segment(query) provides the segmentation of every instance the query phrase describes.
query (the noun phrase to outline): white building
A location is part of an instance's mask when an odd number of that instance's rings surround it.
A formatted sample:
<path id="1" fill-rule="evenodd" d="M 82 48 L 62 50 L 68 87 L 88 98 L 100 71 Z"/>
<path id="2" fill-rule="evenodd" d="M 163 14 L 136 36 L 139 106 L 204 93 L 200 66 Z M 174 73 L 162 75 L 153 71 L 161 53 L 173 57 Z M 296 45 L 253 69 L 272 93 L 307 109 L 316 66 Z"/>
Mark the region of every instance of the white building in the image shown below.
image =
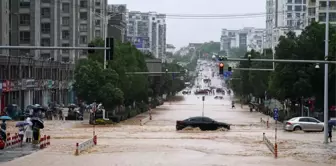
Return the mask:
<path id="1" fill-rule="evenodd" d="M 132 11 L 128 13 L 128 19 L 127 28 L 128 26 L 127 35 L 127 40 L 133 42 L 138 49 L 151 52 L 156 58 L 164 58 L 166 50 L 166 14 L 160 14 L 153 12 L 148 12 L 144 13 L 136 11 Z"/>
<path id="2" fill-rule="evenodd" d="M 246 48 L 247 52 L 253 49 L 257 51 L 262 51 L 263 47 L 263 42 L 265 34 L 265 30 L 256 28 L 247 27 L 239 30 L 232 30 L 222 29 L 221 42 L 220 47 L 221 45 L 221 51 L 226 51 L 229 56 L 230 52 L 230 48 Z"/>
<path id="3" fill-rule="evenodd" d="M 293 31 L 299 34 L 303 28 L 308 24 L 306 15 L 307 11 L 307 0 L 266 0 L 266 14 L 267 12 L 266 19 L 266 40 L 265 44 L 267 48 L 274 48 L 278 43 L 279 38 L 279 34 L 284 34 L 289 31 Z"/>
<path id="4" fill-rule="evenodd" d="M 326 19 L 326 9 L 327 1 L 325 0 L 307 0 L 307 4 L 308 8 L 307 15 L 308 15 L 307 24 L 309 24 L 314 21 L 318 21 L 322 23 L 325 23 Z M 331 24 L 336 24 L 336 0 L 330 0 L 329 7 L 329 20 Z"/>

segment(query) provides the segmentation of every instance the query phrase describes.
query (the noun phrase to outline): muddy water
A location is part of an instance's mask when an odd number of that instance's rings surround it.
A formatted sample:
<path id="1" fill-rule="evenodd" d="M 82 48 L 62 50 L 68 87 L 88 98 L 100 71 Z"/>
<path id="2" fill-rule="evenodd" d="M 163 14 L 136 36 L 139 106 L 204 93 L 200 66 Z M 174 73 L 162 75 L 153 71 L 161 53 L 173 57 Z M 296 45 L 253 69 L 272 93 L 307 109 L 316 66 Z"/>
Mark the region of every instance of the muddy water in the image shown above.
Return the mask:
<path id="1" fill-rule="evenodd" d="M 139 125 L 139 119 L 135 118 L 119 124 L 101 127 L 96 127 L 95 131 L 98 136 L 98 145 L 77 157 L 73 155 L 76 142 L 80 142 L 93 136 L 93 130 L 92 126 L 84 125 L 79 122 L 47 121 L 44 133 L 52 136 L 51 146 L 45 150 L 39 152 L 1 165 L 8 166 L 15 166 L 22 165 L 27 163 L 38 166 L 60 166 L 107 165 L 138 166 L 161 165 L 169 166 L 202 165 L 256 165 L 260 166 L 281 165 L 309 166 L 317 165 L 321 166 L 326 165 L 336 165 L 336 144 L 322 145 L 323 133 L 285 132 L 281 130 L 281 124 L 275 125 L 271 120 L 271 125 L 268 129 L 265 124 L 260 123 L 260 117 L 266 117 L 256 112 L 250 113 L 247 108 L 241 109 L 240 107 L 235 109 L 230 109 L 230 96 L 225 96 L 224 100 L 216 100 L 207 95 L 204 105 L 204 114 L 214 119 L 232 124 L 232 129 L 228 131 L 221 129 L 214 131 L 201 131 L 198 129 L 186 129 L 182 131 L 176 131 L 175 126 L 176 120 L 180 120 L 193 116 L 200 116 L 202 113 L 203 104 L 200 97 L 194 96 L 187 96 L 184 101 L 178 101 L 166 104 L 154 110 L 153 116 L 153 120 L 142 126 Z M 263 132 L 274 143 L 274 128 L 279 127 L 278 136 L 279 158 L 275 159 L 262 141 Z"/>

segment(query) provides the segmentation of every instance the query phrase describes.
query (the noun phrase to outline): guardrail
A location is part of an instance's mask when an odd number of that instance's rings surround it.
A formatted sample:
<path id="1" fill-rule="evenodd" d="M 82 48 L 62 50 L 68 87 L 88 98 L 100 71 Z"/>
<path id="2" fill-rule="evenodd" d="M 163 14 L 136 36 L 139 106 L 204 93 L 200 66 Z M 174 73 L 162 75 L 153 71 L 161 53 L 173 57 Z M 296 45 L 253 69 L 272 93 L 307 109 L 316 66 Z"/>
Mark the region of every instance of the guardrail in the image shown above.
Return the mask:
<path id="1" fill-rule="evenodd" d="M 16 132 L 14 136 L 10 136 L 12 135 L 9 133 L 7 133 L 6 144 L 5 148 L 7 149 L 12 148 L 13 148 L 17 147 L 21 145 L 21 140 L 18 134 Z"/>
<path id="2" fill-rule="evenodd" d="M 142 119 L 140 119 L 140 126 L 142 126 L 148 122 L 152 119 L 151 116 L 150 114 L 150 116 Z"/>
<path id="3" fill-rule="evenodd" d="M 266 124 L 267 128 L 269 128 L 269 118 L 267 118 L 267 120 L 262 119 L 264 118 L 260 118 L 260 122 Z"/>
<path id="4" fill-rule="evenodd" d="M 276 142 L 273 146 L 273 144 L 266 136 L 264 132 L 263 134 L 263 141 L 271 152 L 273 153 L 275 158 L 279 157 L 278 156 L 278 149 L 277 144 Z"/>
<path id="5" fill-rule="evenodd" d="M 76 147 L 75 154 L 77 156 L 82 152 L 87 150 L 95 146 L 96 144 L 97 146 L 97 136 L 95 135 L 94 137 L 81 143 L 76 143 Z"/>
<path id="6" fill-rule="evenodd" d="M 49 136 L 45 135 L 44 136 L 40 138 L 39 145 L 38 145 L 40 149 L 43 149 L 50 145 L 50 136 L 48 135 Z"/>

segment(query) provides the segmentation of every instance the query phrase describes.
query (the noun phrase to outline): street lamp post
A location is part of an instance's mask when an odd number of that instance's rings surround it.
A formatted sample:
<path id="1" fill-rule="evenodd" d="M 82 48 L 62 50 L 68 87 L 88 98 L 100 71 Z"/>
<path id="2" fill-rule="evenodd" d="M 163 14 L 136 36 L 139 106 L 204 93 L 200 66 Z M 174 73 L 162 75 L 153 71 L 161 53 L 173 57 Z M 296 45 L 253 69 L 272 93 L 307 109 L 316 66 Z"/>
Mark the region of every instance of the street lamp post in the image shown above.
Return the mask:
<path id="1" fill-rule="evenodd" d="M 328 64 L 324 64 L 325 69 L 324 76 L 324 143 L 327 144 L 328 142 Z M 328 57 L 329 47 L 328 49 L 329 39 L 329 8 L 330 0 L 327 0 L 326 5 L 326 16 L 325 33 L 325 59 L 326 61 Z"/>

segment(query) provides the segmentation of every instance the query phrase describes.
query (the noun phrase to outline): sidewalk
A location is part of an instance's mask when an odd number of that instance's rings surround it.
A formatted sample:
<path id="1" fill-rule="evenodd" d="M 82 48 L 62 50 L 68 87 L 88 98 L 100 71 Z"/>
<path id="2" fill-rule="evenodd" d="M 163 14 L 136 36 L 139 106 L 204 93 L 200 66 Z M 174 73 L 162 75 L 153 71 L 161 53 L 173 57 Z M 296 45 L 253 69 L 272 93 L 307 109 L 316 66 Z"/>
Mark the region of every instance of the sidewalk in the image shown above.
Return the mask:
<path id="1" fill-rule="evenodd" d="M 15 159 L 21 157 L 32 154 L 33 153 L 38 151 L 39 149 L 34 147 L 32 144 L 23 144 L 23 146 L 21 147 L 12 148 L 0 150 L 0 163 L 7 162 Z"/>

